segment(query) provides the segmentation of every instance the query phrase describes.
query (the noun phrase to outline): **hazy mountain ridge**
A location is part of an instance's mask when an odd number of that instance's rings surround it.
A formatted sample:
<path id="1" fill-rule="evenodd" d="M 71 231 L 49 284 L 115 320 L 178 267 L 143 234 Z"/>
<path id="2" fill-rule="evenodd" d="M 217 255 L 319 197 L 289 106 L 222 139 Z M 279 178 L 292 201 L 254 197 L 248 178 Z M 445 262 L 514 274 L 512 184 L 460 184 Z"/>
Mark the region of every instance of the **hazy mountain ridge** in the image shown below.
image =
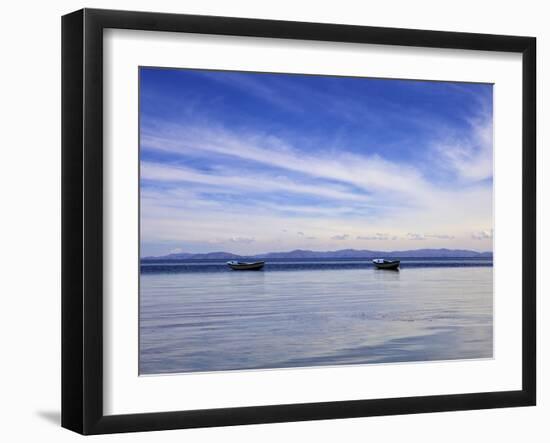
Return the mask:
<path id="1" fill-rule="evenodd" d="M 303 250 L 299 249 L 285 252 L 269 252 L 250 256 L 240 255 L 222 251 L 218 252 L 202 253 L 197 254 L 193 253 L 177 253 L 160 256 L 154 256 L 144 257 L 140 260 L 185 260 L 190 259 L 194 260 L 233 259 L 242 259 L 246 258 L 261 259 L 310 258 L 383 258 L 389 257 L 396 258 L 422 258 L 426 257 L 435 258 L 480 258 L 485 257 L 490 258 L 493 256 L 492 252 L 479 252 L 471 250 L 459 249 L 443 249 L 421 249 L 397 251 L 382 251 L 366 250 L 346 249 L 331 251 L 321 251 Z"/>

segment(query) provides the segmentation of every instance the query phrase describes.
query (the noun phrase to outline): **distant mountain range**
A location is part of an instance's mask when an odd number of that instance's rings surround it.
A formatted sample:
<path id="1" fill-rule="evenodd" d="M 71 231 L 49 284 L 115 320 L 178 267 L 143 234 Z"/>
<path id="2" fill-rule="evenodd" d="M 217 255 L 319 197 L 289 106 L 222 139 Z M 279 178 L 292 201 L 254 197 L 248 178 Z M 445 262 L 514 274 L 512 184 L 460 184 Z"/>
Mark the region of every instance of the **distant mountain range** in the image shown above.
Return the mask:
<path id="1" fill-rule="evenodd" d="M 249 256 L 243 256 L 227 252 L 193 253 L 177 253 L 153 257 L 151 256 L 142 258 L 143 261 L 156 260 L 209 260 L 218 259 L 222 260 L 239 259 L 271 259 L 302 258 L 306 259 L 319 258 L 385 258 L 389 257 L 396 258 L 428 258 L 492 258 L 492 252 L 478 252 L 470 250 L 456 249 L 421 249 L 398 251 L 380 251 L 347 249 L 332 251 L 315 251 L 298 249 L 285 252 L 271 252 Z"/>

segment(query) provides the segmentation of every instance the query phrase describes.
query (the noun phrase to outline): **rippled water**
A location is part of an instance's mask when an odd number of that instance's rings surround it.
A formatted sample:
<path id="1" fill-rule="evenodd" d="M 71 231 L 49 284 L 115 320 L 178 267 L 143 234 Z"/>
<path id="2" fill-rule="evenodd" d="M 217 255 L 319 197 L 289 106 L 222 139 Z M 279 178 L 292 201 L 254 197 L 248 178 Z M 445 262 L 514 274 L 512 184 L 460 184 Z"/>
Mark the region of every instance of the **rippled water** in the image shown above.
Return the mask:
<path id="1" fill-rule="evenodd" d="M 369 266 L 353 268 L 312 268 L 308 269 L 249 272 L 144 272 L 142 267 L 140 302 L 140 374 L 147 374 L 353 364 L 483 358 L 491 358 L 493 351 L 493 328 L 492 265 L 474 266 L 404 266 L 400 272 L 376 270 Z"/>

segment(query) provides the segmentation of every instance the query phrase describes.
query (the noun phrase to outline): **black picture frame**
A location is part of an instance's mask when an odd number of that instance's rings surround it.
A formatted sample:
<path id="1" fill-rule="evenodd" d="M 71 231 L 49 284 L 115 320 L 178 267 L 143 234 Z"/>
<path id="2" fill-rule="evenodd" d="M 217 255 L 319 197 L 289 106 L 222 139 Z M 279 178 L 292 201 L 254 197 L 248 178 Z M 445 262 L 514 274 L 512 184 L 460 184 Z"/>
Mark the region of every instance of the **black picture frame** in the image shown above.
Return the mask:
<path id="1" fill-rule="evenodd" d="M 536 38 L 526 37 L 402 29 L 206 16 L 85 9 L 63 16 L 62 21 L 62 426 L 82 434 L 95 434 L 294 421 L 523 406 L 535 405 L 536 401 L 536 59 Z M 108 28 L 309 40 L 509 52 L 522 54 L 523 77 L 522 118 L 523 227 L 522 294 L 522 389 L 514 391 L 469 393 L 461 394 L 261 406 L 121 415 L 103 415 L 103 301 L 102 297 L 103 241 L 102 179 L 103 175 L 103 30 Z"/>

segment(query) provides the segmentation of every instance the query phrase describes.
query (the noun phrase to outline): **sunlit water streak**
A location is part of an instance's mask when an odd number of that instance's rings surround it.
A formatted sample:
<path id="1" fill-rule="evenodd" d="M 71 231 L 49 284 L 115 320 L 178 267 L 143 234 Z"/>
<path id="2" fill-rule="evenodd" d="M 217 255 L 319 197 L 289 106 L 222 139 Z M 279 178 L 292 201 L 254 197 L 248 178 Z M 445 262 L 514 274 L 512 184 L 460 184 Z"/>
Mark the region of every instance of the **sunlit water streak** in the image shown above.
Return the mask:
<path id="1" fill-rule="evenodd" d="M 493 327 L 492 266 L 466 266 L 405 268 L 398 272 L 376 270 L 372 268 L 290 270 L 250 272 L 142 272 L 140 286 L 140 374 L 293 367 L 484 358 L 493 357 Z"/>

